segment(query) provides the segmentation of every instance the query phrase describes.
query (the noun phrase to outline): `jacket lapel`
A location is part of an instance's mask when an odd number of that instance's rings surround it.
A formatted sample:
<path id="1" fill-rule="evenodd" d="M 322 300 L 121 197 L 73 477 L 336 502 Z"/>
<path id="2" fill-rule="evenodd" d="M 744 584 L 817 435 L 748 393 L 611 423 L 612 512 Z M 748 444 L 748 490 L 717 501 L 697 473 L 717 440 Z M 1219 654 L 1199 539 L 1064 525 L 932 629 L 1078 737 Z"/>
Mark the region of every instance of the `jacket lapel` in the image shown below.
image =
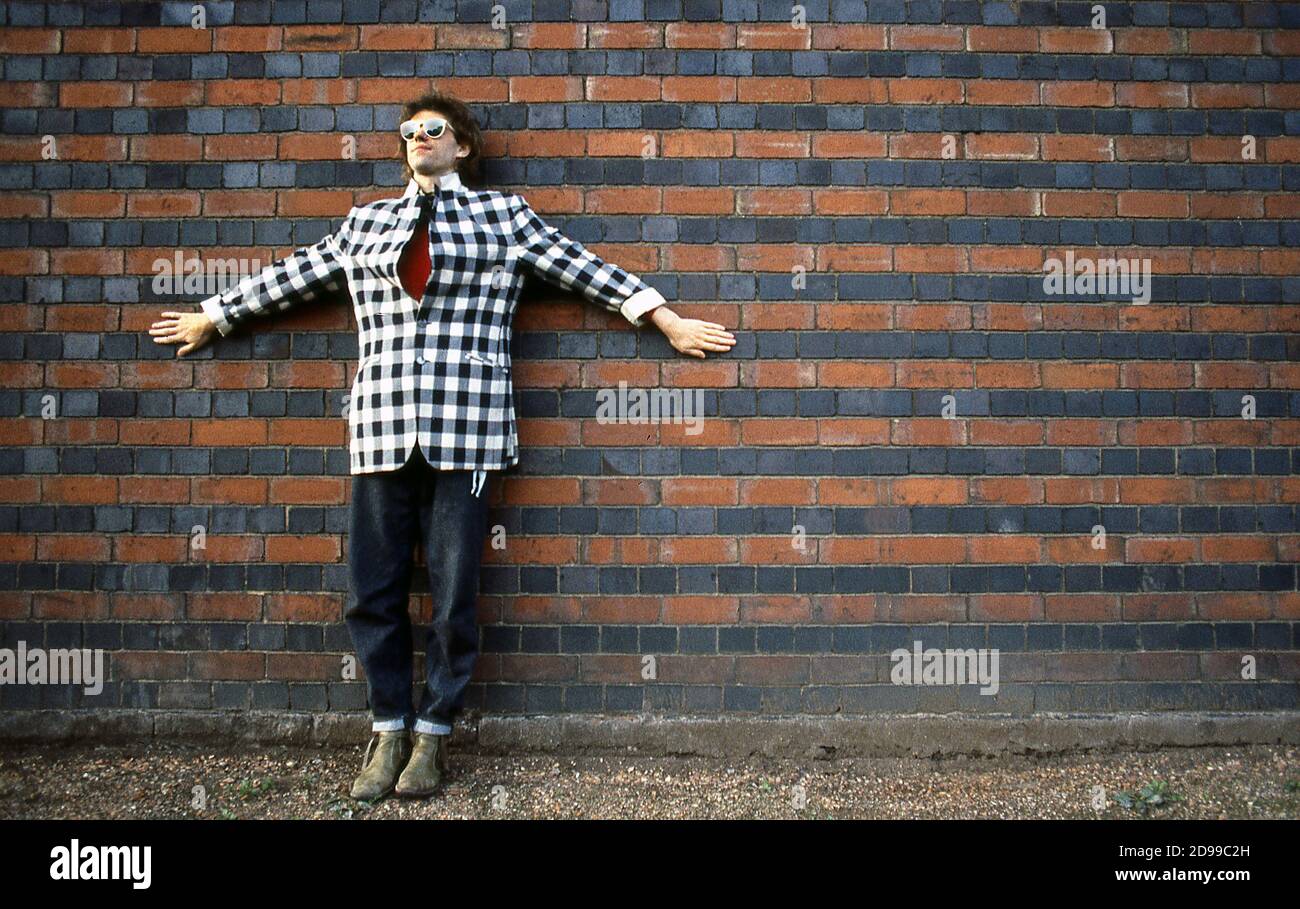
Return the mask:
<path id="1" fill-rule="evenodd" d="M 395 288 L 405 296 L 398 273 L 398 265 L 402 251 L 410 240 L 419 211 L 415 198 L 420 189 L 412 179 L 402 197 L 398 200 L 397 219 L 393 228 L 371 238 L 373 244 L 371 253 L 363 257 L 361 264 Z"/>
<path id="2" fill-rule="evenodd" d="M 411 178 L 402 197 L 398 200 L 397 221 L 392 229 L 373 238 L 378 253 L 361 257 L 360 264 L 377 275 L 398 290 L 404 303 L 417 308 L 422 303 L 409 297 L 401 284 L 398 267 L 402 252 L 410 241 L 420 212 L 417 196 L 420 192 L 419 184 Z M 439 188 L 447 187 L 453 190 L 453 198 L 457 197 L 465 190 L 457 174 L 453 173 L 439 177 Z"/>

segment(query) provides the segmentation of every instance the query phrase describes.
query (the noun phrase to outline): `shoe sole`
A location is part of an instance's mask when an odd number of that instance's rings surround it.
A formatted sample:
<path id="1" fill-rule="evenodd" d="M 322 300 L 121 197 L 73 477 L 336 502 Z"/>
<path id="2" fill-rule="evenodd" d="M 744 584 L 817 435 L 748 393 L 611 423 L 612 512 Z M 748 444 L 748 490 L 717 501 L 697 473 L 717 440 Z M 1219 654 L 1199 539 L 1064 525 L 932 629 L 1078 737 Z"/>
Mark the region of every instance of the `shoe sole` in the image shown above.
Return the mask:
<path id="1" fill-rule="evenodd" d="M 443 771 L 442 779 L 439 779 L 432 789 L 404 789 L 398 785 L 394 784 L 393 791 L 393 795 L 403 798 L 427 798 L 441 792 L 443 787 L 447 783 L 446 771 Z"/>
<path id="2" fill-rule="evenodd" d="M 397 797 L 405 799 L 420 799 L 429 797 L 438 793 L 438 788 L 427 792 L 407 792 L 394 790 L 394 793 Z"/>

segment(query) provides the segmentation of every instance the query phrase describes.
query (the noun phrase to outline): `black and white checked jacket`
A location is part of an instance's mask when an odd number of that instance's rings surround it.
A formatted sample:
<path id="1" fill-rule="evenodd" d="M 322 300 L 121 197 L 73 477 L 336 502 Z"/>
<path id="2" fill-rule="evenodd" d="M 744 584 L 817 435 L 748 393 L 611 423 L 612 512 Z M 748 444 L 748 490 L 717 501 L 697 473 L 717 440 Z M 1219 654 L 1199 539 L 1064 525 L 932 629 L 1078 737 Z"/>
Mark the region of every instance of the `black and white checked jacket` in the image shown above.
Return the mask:
<path id="1" fill-rule="evenodd" d="M 413 179 L 402 196 L 352 208 L 339 230 L 312 246 L 302 248 L 200 304 L 223 336 L 249 317 L 283 311 L 300 301 L 309 301 L 346 282 L 358 323 L 360 360 L 349 399 L 350 473 L 357 474 L 394 470 L 405 464 L 417 441 L 432 467 L 451 470 L 501 470 L 519 463 L 509 347 L 512 320 L 527 269 L 560 288 L 571 289 L 640 327 L 646 313 L 666 300 L 638 277 L 602 260 L 540 219 L 520 195 L 467 188 L 454 172 L 438 178 L 438 190 L 425 195 Z M 398 261 L 420 214 L 421 196 L 432 209 L 429 224 L 431 274 L 422 301 L 409 297 L 399 282 Z"/>

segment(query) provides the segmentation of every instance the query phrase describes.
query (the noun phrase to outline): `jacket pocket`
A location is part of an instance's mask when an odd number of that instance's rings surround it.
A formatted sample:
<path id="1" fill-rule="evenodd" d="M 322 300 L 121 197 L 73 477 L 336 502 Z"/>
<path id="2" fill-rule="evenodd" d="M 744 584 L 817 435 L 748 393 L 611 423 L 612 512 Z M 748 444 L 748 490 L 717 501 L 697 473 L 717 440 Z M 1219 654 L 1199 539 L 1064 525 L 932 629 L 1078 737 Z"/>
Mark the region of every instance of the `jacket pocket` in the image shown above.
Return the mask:
<path id="1" fill-rule="evenodd" d="M 509 366 L 502 361 L 498 355 L 487 355 L 474 351 L 464 351 L 463 355 L 465 359 L 480 363 L 489 367 L 496 371 L 509 372 Z"/>

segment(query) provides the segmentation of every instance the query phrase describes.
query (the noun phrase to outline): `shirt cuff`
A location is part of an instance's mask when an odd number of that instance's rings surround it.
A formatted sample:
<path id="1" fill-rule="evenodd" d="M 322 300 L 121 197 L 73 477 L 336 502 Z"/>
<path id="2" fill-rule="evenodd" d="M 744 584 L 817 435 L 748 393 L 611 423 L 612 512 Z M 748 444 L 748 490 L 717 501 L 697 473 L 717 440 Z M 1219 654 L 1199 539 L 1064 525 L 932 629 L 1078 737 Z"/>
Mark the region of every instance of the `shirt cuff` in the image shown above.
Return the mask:
<path id="1" fill-rule="evenodd" d="M 201 309 L 215 325 L 220 335 L 225 336 L 234 328 L 224 315 L 221 303 L 221 295 L 219 294 L 205 299 L 200 302 Z"/>
<path id="2" fill-rule="evenodd" d="M 639 327 L 643 326 L 647 320 L 643 316 L 655 308 L 666 303 L 666 299 L 655 289 L 648 287 L 633 294 L 624 300 L 620 309 L 623 316 L 633 325 Z"/>

